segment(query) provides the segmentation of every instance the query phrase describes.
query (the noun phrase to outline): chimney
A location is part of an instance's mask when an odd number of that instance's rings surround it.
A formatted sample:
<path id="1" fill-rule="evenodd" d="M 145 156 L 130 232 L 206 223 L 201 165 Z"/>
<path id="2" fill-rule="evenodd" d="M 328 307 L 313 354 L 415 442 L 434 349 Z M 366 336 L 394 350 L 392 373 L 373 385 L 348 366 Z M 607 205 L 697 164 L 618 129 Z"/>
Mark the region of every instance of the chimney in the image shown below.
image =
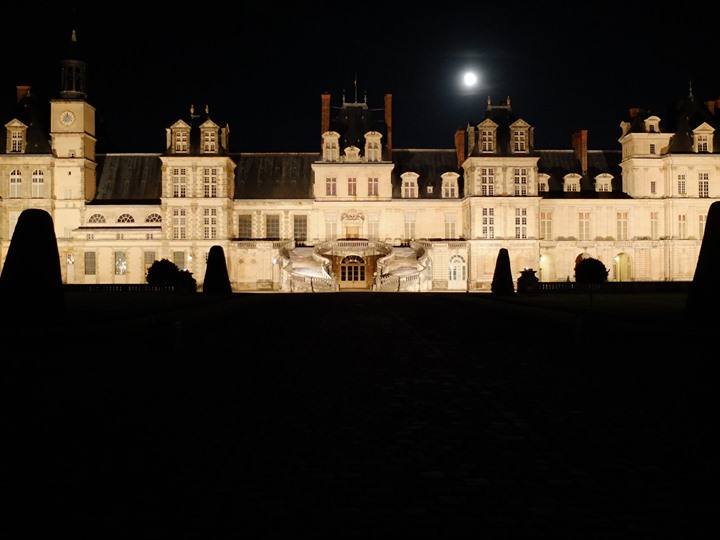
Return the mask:
<path id="1" fill-rule="evenodd" d="M 573 134 L 572 139 L 572 144 L 576 157 L 581 163 L 582 174 L 584 175 L 587 173 L 588 165 L 588 134 L 587 130 L 581 130 Z"/>
<path id="2" fill-rule="evenodd" d="M 392 94 L 386 93 L 384 100 L 384 112 L 387 135 L 387 139 L 386 144 L 388 151 L 388 160 L 392 160 L 392 150 L 393 146 L 392 139 Z"/>
<path id="3" fill-rule="evenodd" d="M 321 95 L 321 137 L 320 146 L 322 149 L 322 134 L 326 133 L 329 129 L 330 123 L 330 103 L 331 95 L 326 92 Z"/>
<path id="4" fill-rule="evenodd" d="M 19 102 L 25 97 L 29 95 L 31 87 L 26 85 L 18 85 L 17 88 L 17 102 Z"/>
<path id="5" fill-rule="evenodd" d="M 640 112 L 640 108 L 638 107 L 633 107 L 629 109 L 629 113 L 631 118 L 635 118 L 638 114 Z"/>
<path id="6" fill-rule="evenodd" d="M 454 139 L 456 152 L 458 163 L 458 168 L 460 168 L 464 162 L 466 158 L 465 153 L 465 133 L 463 129 L 458 129 L 455 133 Z"/>
<path id="7" fill-rule="evenodd" d="M 714 115 L 715 114 L 716 102 L 717 101 L 707 101 L 706 104 L 707 108 L 709 109 L 710 113 Z"/>

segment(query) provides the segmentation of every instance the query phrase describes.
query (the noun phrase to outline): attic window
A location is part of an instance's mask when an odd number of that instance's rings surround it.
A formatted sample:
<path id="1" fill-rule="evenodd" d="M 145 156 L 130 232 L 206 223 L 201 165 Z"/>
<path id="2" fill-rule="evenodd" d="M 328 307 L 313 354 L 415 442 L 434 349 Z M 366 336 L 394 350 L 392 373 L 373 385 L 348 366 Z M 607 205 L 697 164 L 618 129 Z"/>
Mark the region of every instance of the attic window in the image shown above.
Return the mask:
<path id="1" fill-rule="evenodd" d="M 105 223 L 106 221 L 105 217 L 101 214 L 92 214 L 89 219 L 89 223 L 94 224 L 98 224 Z"/>
<path id="2" fill-rule="evenodd" d="M 125 213 L 119 216 L 117 220 L 118 223 L 134 223 L 134 219 L 132 215 Z"/>
<path id="3" fill-rule="evenodd" d="M 189 153 L 189 131 L 186 129 L 177 129 L 173 131 L 173 149 L 175 153 Z"/>
<path id="4" fill-rule="evenodd" d="M 402 175 L 402 198 L 418 198 L 418 186 L 417 181 L 418 179 L 418 175 L 414 173 L 406 173 Z"/>
<path id="5" fill-rule="evenodd" d="M 203 143 L 203 153 L 209 153 L 213 154 L 217 153 L 217 131 L 210 129 L 204 129 L 202 133 Z"/>
<path id="6" fill-rule="evenodd" d="M 433 192 L 433 187 L 432 185 L 428 185 L 426 188 L 427 194 L 432 194 Z"/>
<path id="7" fill-rule="evenodd" d="M 160 214 L 156 213 L 153 213 L 148 215 L 146 219 L 146 223 L 160 223 L 162 222 L 162 218 Z"/>
<path id="8" fill-rule="evenodd" d="M 8 146 L 10 153 L 23 153 L 25 148 L 25 136 L 26 132 L 25 129 L 19 128 L 9 128 L 8 131 Z"/>
<path id="9" fill-rule="evenodd" d="M 564 179 L 564 192 L 580 192 L 580 181 L 581 177 L 576 174 L 568 174 Z"/>
<path id="10" fill-rule="evenodd" d="M 442 198 L 457 198 L 459 195 L 458 183 L 458 179 L 459 175 L 456 173 L 446 173 L 441 176 L 442 180 Z"/>

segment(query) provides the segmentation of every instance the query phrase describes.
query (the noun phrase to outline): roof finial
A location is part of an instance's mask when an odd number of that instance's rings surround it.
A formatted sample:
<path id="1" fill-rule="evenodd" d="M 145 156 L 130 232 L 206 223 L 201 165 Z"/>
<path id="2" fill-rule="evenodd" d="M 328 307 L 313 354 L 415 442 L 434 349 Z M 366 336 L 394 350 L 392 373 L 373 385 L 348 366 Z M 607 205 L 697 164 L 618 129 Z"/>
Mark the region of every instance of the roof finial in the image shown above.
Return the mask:
<path id="1" fill-rule="evenodd" d="M 206 104 L 205 109 L 205 114 L 209 114 L 209 105 Z"/>
<path id="2" fill-rule="evenodd" d="M 488 94 L 487 103 L 487 105 L 490 106 L 491 104 L 491 98 Z"/>
<path id="3" fill-rule="evenodd" d="M 190 109 L 190 114 L 193 115 L 194 113 L 194 106 L 195 105 L 191 104 Z"/>
<path id="4" fill-rule="evenodd" d="M 689 81 L 689 97 L 691 98 L 693 97 L 692 86 L 692 81 Z"/>

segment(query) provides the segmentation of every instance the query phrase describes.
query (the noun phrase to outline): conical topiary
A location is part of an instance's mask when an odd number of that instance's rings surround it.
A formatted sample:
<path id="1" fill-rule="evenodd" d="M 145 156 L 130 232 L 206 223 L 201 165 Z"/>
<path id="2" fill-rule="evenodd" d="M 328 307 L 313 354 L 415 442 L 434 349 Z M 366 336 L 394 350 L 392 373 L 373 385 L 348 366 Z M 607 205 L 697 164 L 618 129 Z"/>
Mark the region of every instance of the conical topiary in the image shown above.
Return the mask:
<path id="1" fill-rule="evenodd" d="M 231 294 L 232 290 L 227 269 L 226 261 L 222 246 L 215 245 L 211 247 L 208 255 L 205 278 L 203 284 L 203 293 L 216 295 Z"/>
<path id="2" fill-rule="evenodd" d="M 0 298 L 9 316 L 19 313 L 32 314 L 38 322 L 65 312 L 65 301 L 58 247 L 52 217 L 46 210 L 31 208 L 21 212 L 14 230 L 0 278 Z"/>
<path id="3" fill-rule="evenodd" d="M 508 250 L 505 248 L 500 248 L 497 259 L 491 287 L 491 291 L 495 294 L 504 295 L 514 294 L 515 291 Z"/>
<path id="4" fill-rule="evenodd" d="M 714 201 L 709 208 L 704 233 L 694 276 L 689 289 L 685 305 L 685 315 L 694 320 L 705 320 L 713 322 L 718 320 L 717 310 L 720 305 L 720 280 L 718 280 L 718 272 L 720 268 L 720 201 Z"/>

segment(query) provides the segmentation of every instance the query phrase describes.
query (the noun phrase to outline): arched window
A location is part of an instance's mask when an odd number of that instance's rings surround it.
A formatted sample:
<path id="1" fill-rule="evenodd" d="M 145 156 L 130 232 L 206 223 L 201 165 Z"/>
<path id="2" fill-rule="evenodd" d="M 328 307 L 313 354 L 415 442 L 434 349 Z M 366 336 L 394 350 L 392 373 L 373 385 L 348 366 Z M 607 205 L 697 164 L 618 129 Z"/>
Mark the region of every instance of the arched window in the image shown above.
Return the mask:
<path id="1" fill-rule="evenodd" d="M 104 223 L 106 222 L 105 217 L 101 214 L 92 214 L 89 219 L 89 223 L 93 223 L 96 224 L 100 223 Z"/>
<path id="2" fill-rule="evenodd" d="M 126 213 L 120 215 L 117 220 L 118 223 L 134 223 L 134 219 L 132 215 Z"/>
<path id="3" fill-rule="evenodd" d="M 449 281 L 459 281 L 466 282 L 466 263 L 463 257 L 458 255 L 455 255 L 450 258 L 449 263 Z"/>
<path id="4" fill-rule="evenodd" d="M 162 222 L 162 218 L 160 214 L 156 213 L 153 213 L 148 215 L 146 219 L 146 223 L 160 223 Z"/>
<path id="5" fill-rule="evenodd" d="M 21 196 L 22 176 L 21 171 L 15 169 L 10 172 L 10 183 L 9 198 L 18 198 Z"/>
<path id="6" fill-rule="evenodd" d="M 37 169 L 32 172 L 32 198 L 40 198 L 44 197 L 44 171 Z"/>

